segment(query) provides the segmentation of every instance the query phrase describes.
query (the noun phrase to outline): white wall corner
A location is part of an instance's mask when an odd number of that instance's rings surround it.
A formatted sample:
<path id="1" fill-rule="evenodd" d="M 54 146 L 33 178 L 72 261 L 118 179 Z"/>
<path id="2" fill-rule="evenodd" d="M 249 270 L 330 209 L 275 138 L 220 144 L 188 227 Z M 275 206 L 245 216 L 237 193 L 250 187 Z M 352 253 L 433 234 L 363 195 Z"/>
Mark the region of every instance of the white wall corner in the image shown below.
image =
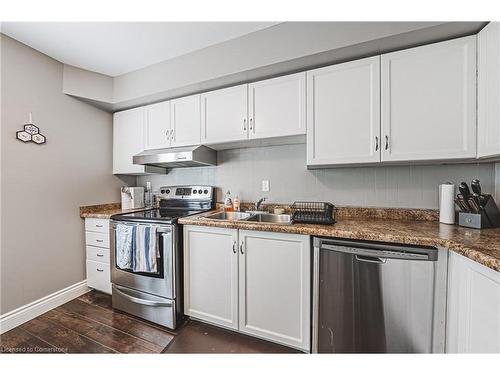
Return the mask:
<path id="1" fill-rule="evenodd" d="M 6 313 L 0 316 L 0 334 L 4 333 L 57 307 L 88 292 L 90 290 L 87 286 L 87 281 L 84 280 L 37 300 Z"/>
<path id="2" fill-rule="evenodd" d="M 113 78 L 109 76 L 79 68 L 71 65 L 64 64 L 63 69 L 63 93 L 66 94 L 92 100 L 111 104 L 114 102 L 113 87 Z"/>

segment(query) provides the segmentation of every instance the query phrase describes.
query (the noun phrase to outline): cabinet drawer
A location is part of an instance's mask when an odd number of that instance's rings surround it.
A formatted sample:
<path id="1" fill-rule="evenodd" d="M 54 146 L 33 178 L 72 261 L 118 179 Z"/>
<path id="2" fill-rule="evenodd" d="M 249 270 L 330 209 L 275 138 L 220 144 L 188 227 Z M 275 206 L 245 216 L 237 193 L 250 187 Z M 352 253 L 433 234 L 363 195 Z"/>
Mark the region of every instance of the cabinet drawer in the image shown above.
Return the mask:
<path id="1" fill-rule="evenodd" d="M 109 221 L 110 220 L 106 219 L 87 218 L 86 220 L 85 218 L 85 230 L 88 231 L 104 233 L 109 233 Z"/>
<path id="2" fill-rule="evenodd" d="M 111 294 L 110 268 L 109 264 L 87 260 L 86 264 L 87 266 L 87 283 L 88 287 L 110 294 Z"/>
<path id="3" fill-rule="evenodd" d="M 110 256 L 109 249 L 91 246 L 86 246 L 87 260 L 95 261 L 97 262 L 109 264 L 110 262 Z"/>
<path id="4" fill-rule="evenodd" d="M 103 233 L 86 231 L 86 244 L 92 246 L 96 246 L 105 248 L 109 248 L 109 233 Z"/>

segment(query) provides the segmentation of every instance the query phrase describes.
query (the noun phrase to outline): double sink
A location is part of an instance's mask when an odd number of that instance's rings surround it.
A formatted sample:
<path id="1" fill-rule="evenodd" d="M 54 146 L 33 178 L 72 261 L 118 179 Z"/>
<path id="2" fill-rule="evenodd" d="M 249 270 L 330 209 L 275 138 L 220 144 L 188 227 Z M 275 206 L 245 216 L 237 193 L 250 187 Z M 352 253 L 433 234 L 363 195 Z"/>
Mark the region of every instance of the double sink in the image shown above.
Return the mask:
<path id="1" fill-rule="evenodd" d="M 239 221 L 258 222 L 263 223 L 282 224 L 286 225 L 288 224 L 292 224 L 292 220 L 291 215 L 283 214 L 274 214 L 263 212 L 251 212 L 219 212 L 206 216 L 204 218 L 215 220 L 234 220 Z"/>

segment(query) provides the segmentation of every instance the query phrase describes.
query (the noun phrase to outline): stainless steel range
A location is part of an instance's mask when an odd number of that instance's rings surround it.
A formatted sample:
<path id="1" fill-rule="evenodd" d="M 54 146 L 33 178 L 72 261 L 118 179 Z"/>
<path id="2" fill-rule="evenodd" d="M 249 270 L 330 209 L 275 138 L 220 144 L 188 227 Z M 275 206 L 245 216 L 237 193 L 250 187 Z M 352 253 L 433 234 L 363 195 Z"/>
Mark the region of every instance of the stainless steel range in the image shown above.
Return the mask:
<path id="1" fill-rule="evenodd" d="M 110 230 L 112 301 L 113 308 L 121 310 L 169 328 L 175 329 L 183 315 L 182 297 L 183 293 L 182 282 L 182 231 L 177 222 L 178 218 L 187 216 L 213 209 L 215 205 L 214 188 L 210 186 L 202 186 L 169 186 L 160 188 L 159 203 L 160 207 L 132 213 L 111 216 Z M 137 233 L 154 233 L 154 238 L 148 239 L 151 243 L 148 248 L 149 252 L 154 251 L 153 255 L 155 267 L 149 267 L 147 271 L 131 266 L 124 267 L 121 261 L 117 262 L 119 248 L 123 242 L 123 238 L 116 238 L 130 232 L 129 241 L 131 252 L 137 252 L 141 247 L 139 242 L 143 240 Z"/>

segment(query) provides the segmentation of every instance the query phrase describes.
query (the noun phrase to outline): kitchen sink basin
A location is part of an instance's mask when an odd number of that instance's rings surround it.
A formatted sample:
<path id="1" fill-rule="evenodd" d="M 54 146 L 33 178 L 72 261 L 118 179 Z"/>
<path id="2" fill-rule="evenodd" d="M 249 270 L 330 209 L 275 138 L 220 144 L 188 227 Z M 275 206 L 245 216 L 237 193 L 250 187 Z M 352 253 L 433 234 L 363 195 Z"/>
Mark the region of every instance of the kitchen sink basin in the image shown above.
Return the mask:
<path id="1" fill-rule="evenodd" d="M 257 222 L 267 223 L 282 224 L 292 224 L 291 215 L 283 214 L 259 213 L 261 214 L 256 214 L 248 218 L 246 221 Z"/>
<path id="2" fill-rule="evenodd" d="M 206 216 L 205 218 L 219 220 L 243 220 L 247 219 L 251 217 L 251 213 L 241 212 L 219 212 L 214 214 Z"/>

